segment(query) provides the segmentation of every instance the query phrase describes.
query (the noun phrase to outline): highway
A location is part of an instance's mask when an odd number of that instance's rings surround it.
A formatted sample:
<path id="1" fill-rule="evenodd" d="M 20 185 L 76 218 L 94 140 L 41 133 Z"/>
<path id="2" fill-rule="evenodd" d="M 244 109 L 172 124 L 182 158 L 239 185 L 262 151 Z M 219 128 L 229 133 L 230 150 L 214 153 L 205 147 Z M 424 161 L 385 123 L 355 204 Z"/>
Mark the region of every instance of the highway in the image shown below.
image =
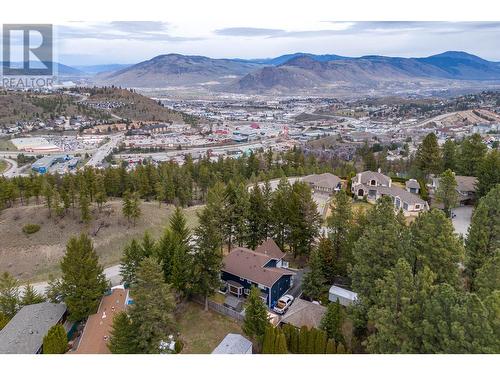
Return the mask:
<path id="1" fill-rule="evenodd" d="M 5 156 L 7 155 L 0 154 L 0 159 L 5 161 L 9 165 L 8 169 L 1 174 L 3 176 L 7 178 L 10 178 L 18 176 L 26 176 L 29 174 L 23 173 L 24 168 L 19 168 L 16 160 L 10 159 Z"/>
<path id="2" fill-rule="evenodd" d="M 117 134 L 110 137 L 110 141 L 99 147 L 89 160 L 86 165 L 92 167 L 99 167 L 106 157 L 111 154 L 114 148 L 118 146 L 118 145 L 124 138 L 124 134 Z"/>

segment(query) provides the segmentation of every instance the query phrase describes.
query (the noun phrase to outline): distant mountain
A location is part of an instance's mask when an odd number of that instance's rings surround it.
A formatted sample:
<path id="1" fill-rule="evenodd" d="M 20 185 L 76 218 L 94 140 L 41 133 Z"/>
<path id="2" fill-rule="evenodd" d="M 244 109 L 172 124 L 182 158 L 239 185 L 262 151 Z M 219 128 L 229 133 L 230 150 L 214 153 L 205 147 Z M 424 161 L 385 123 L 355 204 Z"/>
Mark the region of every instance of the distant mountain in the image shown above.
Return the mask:
<path id="1" fill-rule="evenodd" d="M 202 56 L 188 56 L 177 54 L 167 54 L 158 56 L 154 58 L 111 73 L 105 73 L 98 75 L 97 79 L 100 83 L 107 84 L 112 84 L 131 87 L 160 87 L 193 85 L 215 85 L 229 82 L 250 72 L 261 66 L 255 63 L 235 61 L 228 59 L 214 59 Z"/>
<path id="2" fill-rule="evenodd" d="M 39 61 L 30 61 L 30 66 L 34 68 L 43 68 L 52 64 L 54 70 L 54 74 L 65 76 L 80 76 L 85 74 L 83 72 L 75 68 L 60 63 L 47 61 L 42 63 Z M 21 67 L 23 63 L 21 62 L 15 62 L 11 63 L 9 62 L 1 62 L 2 66 L 8 64 L 13 67 Z"/>
<path id="3" fill-rule="evenodd" d="M 89 74 L 95 74 L 107 72 L 112 72 L 120 70 L 128 67 L 132 65 L 133 64 L 104 64 L 100 65 L 86 65 L 74 66 L 75 69 L 77 69 L 82 72 Z"/>
<path id="4" fill-rule="evenodd" d="M 365 56 L 357 58 L 343 58 L 323 61 L 307 55 L 301 55 L 293 58 L 280 65 L 271 67 L 265 67 L 249 73 L 232 84 L 227 90 L 241 92 L 285 91 L 326 87 L 359 87 L 374 88 L 382 85 L 411 82 L 445 80 L 475 81 L 488 80 L 500 81 L 500 63 L 491 62 L 463 52 L 445 52 L 445 53 L 424 58 L 409 58 L 374 56 Z"/>
<path id="5" fill-rule="evenodd" d="M 383 87 L 397 90 L 401 87 L 415 89 L 432 84 L 437 87 L 448 87 L 451 81 L 457 81 L 461 85 L 478 85 L 483 81 L 497 81 L 500 85 L 500 63 L 488 61 L 468 53 L 456 51 L 450 51 L 423 58 L 386 57 L 374 55 L 358 57 L 346 57 L 332 54 L 316 55 L 302 52 L 265 59 L 214 59 L 202 56 L 187 56 L 179 54 L 171 54 L 161 55 L 149 60 L 117 70 L 101 71 L 93 78 L 96 84 L 129 87 L 160 88 L 167 87 L 203 87 L 209 90 L 246 93 L 291 92 L 298 90 L 334 90 L 338 88 L 376 89 Z"/>
<path id="6" fill-rule="evenodd" d="M 247 62 L 268 65 L 278 66 L 298 57 L 306 56 L 311 58 L 317 61 L 330 61 L 334 60 L 349 59 L 346 57 L 332 54 L 318 55 L 307 53 L 297 52 L 299 53 L 288 54 L 279 56 L 274 58 L 254 59 L 244 60 L 246 59 L 233 59 L 234 61 Z"/>

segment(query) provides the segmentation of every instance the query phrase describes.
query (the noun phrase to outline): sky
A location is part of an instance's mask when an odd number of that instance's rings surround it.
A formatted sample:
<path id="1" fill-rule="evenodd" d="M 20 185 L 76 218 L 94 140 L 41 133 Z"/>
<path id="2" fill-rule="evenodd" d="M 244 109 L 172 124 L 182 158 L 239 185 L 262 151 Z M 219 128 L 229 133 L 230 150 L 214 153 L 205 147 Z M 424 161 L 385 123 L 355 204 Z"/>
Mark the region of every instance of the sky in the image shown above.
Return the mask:
<path id="1" fill-rule="evenodd" d="M 272 23 L 250 22 L 239 23 L 230 18 L 201 22 L 189 22 L 183 18 L 167 19 L 163 21 L 127 21 L 100 22 L 75 21 L 55 24 L 56 60 L 67 65 L 86 65 L 120 63 L 135 63 L 149 59 L 161 54 L 176 53 L 207 56 L 214 58 L 256 58 L 275 57 L 286 53 L 303 52 L 319 54 L 334 54 L 346 56 L 380 55 L 408 57 L 422 57 L 451 50 L 468 52 L 492 61 L 500 61 L 500 22 L 442 22 L 398 21 L 356 22 L 327 20 L 318 15 L 318 20 L 309 17 L 302 22 L 289 23 L 279 19 Z"/>

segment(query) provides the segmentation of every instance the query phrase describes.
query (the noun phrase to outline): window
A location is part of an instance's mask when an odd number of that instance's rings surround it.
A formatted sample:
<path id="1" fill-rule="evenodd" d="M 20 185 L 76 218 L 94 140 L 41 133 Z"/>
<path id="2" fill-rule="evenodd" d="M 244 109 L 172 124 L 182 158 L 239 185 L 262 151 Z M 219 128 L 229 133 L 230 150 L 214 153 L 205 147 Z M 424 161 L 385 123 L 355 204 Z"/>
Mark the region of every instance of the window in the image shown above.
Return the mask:
<path id="1" fill-rule="evenodd" d="M 420 205 L 418 204 L 416 204 L 415 207 L 415 209 L 420 209 Z"/>
<path id="2" fill-rule="evenodd" d="M 263 284 L 258 284 L 258 288 L 262 290 L 266 290 L 266 286 L 262 285 Z"/>
<path id="3" fill-rule="evenodd" d="M 371 180 L 370 184 L 372 185 L 370 186 L 375 186 L 376 185 L 376 181 L 375 180 Z"/>
<path id="4" fill-rule="evenodd" d="M 240 281 L 244 281 L 245 279 L 241 277 L 240 276 Z"/>
<path id="5" fill-rule="evenodd" d="M 404 202 L 403 204 L 403 208 L 406 212 L 407 211 L 409 206 L 408 207 L 408 203 Z"/>
<path id="6" fill-rule="evenodd" d="M 249 295 L 250 291 L 249 289 L 245 288 L 244 290 L 244 294 L 247 295 Z"/>

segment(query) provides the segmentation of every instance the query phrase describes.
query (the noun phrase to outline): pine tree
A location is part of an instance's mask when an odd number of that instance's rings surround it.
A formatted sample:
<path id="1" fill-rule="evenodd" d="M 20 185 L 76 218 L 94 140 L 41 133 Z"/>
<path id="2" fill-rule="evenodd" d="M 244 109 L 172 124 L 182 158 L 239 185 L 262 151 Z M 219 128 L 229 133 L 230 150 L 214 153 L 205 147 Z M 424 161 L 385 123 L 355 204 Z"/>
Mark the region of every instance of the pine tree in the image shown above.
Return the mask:
<path id="1" fill-rule="evenodd" d="M 128 244 L 127 244 L 124 250 L 120 265 L 120 274 L 122 277 L 123 282 L 129 285 L 133 285 L 136 281 L 136 272 L 138 267 L 140 263 L 146 256 L 144 253 L 142 246 L 138 243 L 136 239 L 134 239 Z"/>
<path id="2" fill-rule="evenodd" d="M 474 285 L 477 292 L 480 297 L 485 298 L 497 290 L 499 290 L 500 282 L 500 251 L 497 250 L 496 254 L 493 257 L 486 259 L 482 267 L 477 270 L 477 274 Z"/>
<path id="3" fill-rule="evenodd" d="M 164 274 L 165 281 L 170 282 L 172 275 L 173 260 L 175 252 L 176 242 L 175 236 L 170 228 L 167 228 L 157 242 L 156 250 L 155 251 L 155 255 L 161 263 Z"/>
<path id="4" fill-rule="evenodd" d="M 170 289 L 169 285 L 164 282 L 162 268 L 155 259 L 150 257 L 142 260 L 137 271 L 137 281 L 132 295 L 134 302 L 129 311 L 130 318 L 136 328 L 137 347 L 141 353 L 160 353 L 160 342 L 168 340 L 168 336 L 175 332 L 175 324 L 173 313 L 175 307 L 174 298 Z"/>
<path id="5" fill-rule="evenodd" d="M 80 210 L 81 220 L 84 223 L 88 223 L 91 221 L 90 206 L 90 200 L 86 192 L 82 190 L 80 193 L 79 200 L 79 206 Z"/>
<path id="6" fill-rule="evenodd" d="M 131 194 L 130 203 L 130 217 L 133 221 L 135 227 L 137 219 L 141 216 L 140 200 L 137 192 L 135 192 Z"/>
<path id="7" fill-rule="evenodd" d="M 322 266 L 321 260 L 319 255 L 318 250 L 314 250 L 311 254 L 309 261 L 309 271 L 304 274 L 302 285 L 303 291 L 305 295 L 312 299 L 317 300 L 319 299 L 325 290 L 325 283 L 326 281 L 323 275 Z"/>
<path id="8" fill-rule="evenodd" d="M 65 254 L 60 264 L 62 273 L 61 290 L 72 320 L 78 321 L 83 319 L 96 311 L 99 303 L 108 285 L 104 275 L 102 266 L 100 266 L 98 258 L 91 241 L 87 235 L 83 234 L 78 237 L 71 237 L 67 244 Z"/>
<path id="9" fill-rule="evenodd" d="M 169 220 L 169 224 L 170 228 L 174 234 L 176 234 L 181 243 L 185 245 L 188 245 L 190 241 L 190 231 L 187 226 L 187 222 L 182 210 L 180 207 L 176 207 L 174 213 Z"/>
<path id="10" fill-rule="evenodd" d="M 126 312 L 122 311 L 116 315 L 113 319 L 112 329 L 110 333 L 110 341 L 109 339 L 108 347 L 113 354 L 134 354 L 139 352 L 136 340 L 136 328 L 130 319 Z"/>
<path id="11" fill-rule="evenodd" d="M 285 249 L 285 242 L 288 237 L 290 229 L 289 220 L 290 215 L 289 214 L 288 204 L 291 193 L 291 188 L 287 178 L 282 178 L 279 182 L 278 186 L 273 195 L 272 194 L 271 207 L 270 211 L 274 214 L 270 217 L 271 221 L 271 227 L 272 235 L 280 249 Z"/>
<path id="12" fill-rule="evenodd" d="M 45 301 L 45 297 L 37 292 L 35 290 L 32 284 L 29 283 L 25 286 L 23 296 L 21 300 L 21 305 L 25 306 L 28 305 L 37 304 Z"/>
<path id="13" fill-rule="evenodd" d="M 328 339 L 332 339 L 336 342 L 345 342 L 342 330 L 345 318 L 345 313 L 342 306 L 340 304 L 338 300 L 337 302 L 328 304 L 327 310 L 321 321 L 320 328 L 322 330 L 326 333 Z"/>
<path id="14" fill-rule="evenodd" d="M 468 277 L 471 291 L 476 291 L 475 282 L 478 269 L 484 265 L 486 261 L 494 256 L 500 247 L 500 185 L 496 185 L 487 195 L 480 199 L 478 205 L 473 214 L 471 223 L 466 240 L 466 273 Z"/>
<path id="15" fill-rule="evenodd" d="M 451 222 L 440 210 L 432 209 L 423 213 L 418 216 L 411 226 L 411 235 L 412 251 L 407 253 L 414 274 L 420 271 L 426 266 L 438 276 L 436 282 L 440 283 L 445 282 L 451 285 L 458 286 L 460 285 L 458 264 L 464 260 L 464 250 L 462 242 L 455 233 Z"/>
<path id="16" fill-rule="evenodd" d="M 444 144 L 443 147 L 442 151 L 443 161 L 443 169 L 445 170 L 449 169 L 453 171 L 456 170 L 457 158 L 457 149 L 456 145 L 454 141 L 450 139 L 447 139 Z"/>
<path id="17" fill-rule="evenodd" d="M 444 207 L 444 211 L 447 217 L 451 217 L 451 211 L 458 203 L 458 194 L 456 190 L 457 186 L 457 182 L 453 173 L 451 170 L 446 170 L 440 177 L 439 181 L 439 185 L 436 192 L 436 201 L 442 203 Z"/>
<path id="18" fill-rule="evenodd" d="M 132 216 L 133 209 L 131 199 L 131 195 L 129 191 L 127 191 L 129 190 L 125 191 L 123 195 L 122 206 L 122 213 L 129 223 Z"/>
<path id="19" fill-rule="evenodd" d="M 415 160 L 418 169 L 422 172 L 424 176 L 428 176 L 430 174 L 436 174 L 440 172 L 442 167 L 441 164 L 441 151 L 439 147 L 436 135 L 433 133 L 429 133 L 423 140 L 419 146 L 416 153 Z"/>
<path id="20" fill-rule="evenodd" d="M 477 189 L 477 197 L 480 198 L 484 196 L 493 188 L 500 183 L 500 150 L 492 150 L 486 155 L 477 168 L 477 177 L 478 181 L 476 189 Z"/>
<path id="21" fill-rule="evenodd" d="M 352 263 L 352 255 L 351 251 L 353 240 L 352 236 L 353 230 L 353 217 L 351 199 L 344 190 L 342 190 L 334 196 L 331 206 L 331 214 L 327 219 L 327 223 L 329 231 L 329 236 L 332 243 L 334 254 L 334 260 L 335 274 L 347 277 L 349 264 Z M 331 283 L 333 278 L 328 278 Z"/>
<path id="22" fill-rule="evenodd" d="M 477 133 L 465 138 L 460 145 L 459 150 L 457 164 L 458 170 L 461 175 L 472 176 L 476 176 L 479 174 L 477 172 L 480 164 L 484 157 L 487 151 L 487 147 L 482 141 L 482 137 Z"/>
<path id="23" fill-rule="evenodd" d="M 190 286 L 192 271 L 192 259 L 190 255 L 188 245 L 183 243 L 180 239 L 176 239 L 177 244 L 174 248 L 174 251 L 172 263 L 172 271 L 171 280 L 172 286 L 177 292 L 181 299 L 189 294 L 191 285 Z"/>
<path id="24" fill-rule="evenodd" d="M 96 193 L 95 198 L 99 211 L 99 213 L 102 209 L 103 205 L 107 200 L 107 195 L 103 177 L 102 176 L 98 176 L 96 184 Z"/>
<path id="25" fill-rule="evenodd" d="M 274 353 L 276 337 L 276 333 L 274 328 L 270 325 L 268 325 L 265 329 L 265 331 L 263 339 L 262 350 L 262 354 L 272 354 Z"/>
<path id="26" fill-rule="evenodd" d="M 319 257 L 321 261 L 321 268 L 324 279 L 330 284 L 332 284 L 337 273 L 337 266 L 335 262 L 335 256 L 332 243 L 330 239 L 326 237 L 321 236 L 319 241 L 317 250 Z"/>
<path id="27" fill-rule="evenodd" d="M 50 328 L 46 335 L 43 339 L 43 354 L 64 354 L 67 350 L 68 344 L 68 340 L 66 332 L 62 324 L 56 324 Z"/>
<path id="28" fill-rule="evenodd" d="M 247 246 L 254 250 L 266 237 L 266 227 L 267 213 L 266 204 L 259 185 L 255 182 L 249 195 L 249 209 L 247 213 L 247 228 L 248 232 L 247 241 Z"/>
<path id="29" fill-rule="evenodd" d="M 249 295 L 247 299 L 247 306 L 245 312 L 245 317 L 243 326 L 243 330 L 246 335 L 261 342 L 266 328 L 270 324 L 268 320 L 267 313 L 267 309 L 263 301 L 260 297 L 260 292 L 258 288 L 252 287 Z"/>
<path id="30" fill-rule="evenodd" d="M 194 287 L 194 292 L 201 296 L 205 299 L 205 310 L 208 310 L 208 297 L 212 294 L 214 289 L 220 287 L 220 271 L 222 267 L 222 256 L 223 236 L 220 224 L 220 219 L 223 195 L 220 186 L 216 186 L 209 191 L 207 205 L 199 216 L 199 224 L 195 231 L 196 243 L 194 247 L 193 262 L 192 284 Z"/>
<path id="31" fill-rule="evenodd" d="M 52 205 L 53 201 L 54 189 L 53 185 L 46 179 L 43 180 L 42 189 L 42 193 L 45 199 L 45 203 L 49 211 L 49 217 L 51 217 L 52 211 Z"/>
<path id="32" fill-rule="evenodd" d="M 21 301 L 20 300 L 18 282 L 16 279 L 7 272 L 3 272 L 0 277 L 0 311 L 6 318 L 11 319 L 17 312 L 20 306 Z"/>
<path id="33" fill-rule="evenodd" d="M 248 211 L 248 194 L 243 184 L 237 184 L 231 181 L 230 181 L 225 190 L 224 199 L 224 206 L 223 210 L 224 214 L 224 219 L 223 223 L 224 233 L 229 250 L 230 252 L 233 246 L 233 245 L 242 246 L 247 235 L 247 226 L 246 219 Z"/>

